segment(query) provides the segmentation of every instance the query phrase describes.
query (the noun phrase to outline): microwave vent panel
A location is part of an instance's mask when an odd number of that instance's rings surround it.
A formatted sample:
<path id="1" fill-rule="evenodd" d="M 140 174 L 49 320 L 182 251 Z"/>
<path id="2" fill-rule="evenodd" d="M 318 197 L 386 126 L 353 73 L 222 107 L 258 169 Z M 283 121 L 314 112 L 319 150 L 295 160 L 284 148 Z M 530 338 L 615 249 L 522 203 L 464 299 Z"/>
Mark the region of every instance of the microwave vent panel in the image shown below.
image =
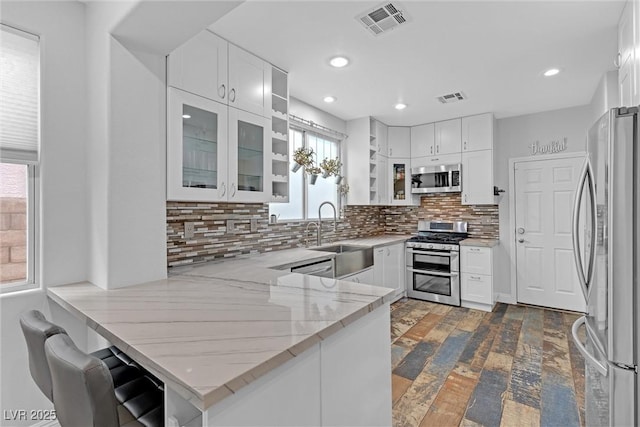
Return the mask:
<path id="1" fill-rule="evenodd" d="M 468 99 L 467 98 L 462 91 L 460 91 L 449 94 L 447 94 L 440 96 L 437 97 L 438 101 L 439 101 L 444 104 L 452 103 L 464 100 Z"/>
<path id="2" fill-rule="evenodd" d="M 370 9 L 362 13 L 355 17 L 370 33 L 376 36 L 394 29 L 401 25 L 405 24 L 411 20 L 404 8 L 397 2 L 384 2 L 372 9 Z"/>

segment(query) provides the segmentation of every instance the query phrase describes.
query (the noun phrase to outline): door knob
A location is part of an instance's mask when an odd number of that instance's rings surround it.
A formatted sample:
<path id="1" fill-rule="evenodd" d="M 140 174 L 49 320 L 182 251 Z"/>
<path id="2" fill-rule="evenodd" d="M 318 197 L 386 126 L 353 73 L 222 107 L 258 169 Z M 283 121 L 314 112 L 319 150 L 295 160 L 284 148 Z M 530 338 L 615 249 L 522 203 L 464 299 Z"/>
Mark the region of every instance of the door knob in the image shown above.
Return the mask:
<path id="1" fill-rule="evenodd" d="M 525 233 L 525 229 L 520 227 L 520 228 L 517 229 L 518 234 L 523 234 Z"/>
<path id="2" fill-rule="evenodd" d="M 521 239 L 518 239 L 519 244 L 520 243 L 524 243 L 525 240 L 523 238 L 519 238 Z"/>

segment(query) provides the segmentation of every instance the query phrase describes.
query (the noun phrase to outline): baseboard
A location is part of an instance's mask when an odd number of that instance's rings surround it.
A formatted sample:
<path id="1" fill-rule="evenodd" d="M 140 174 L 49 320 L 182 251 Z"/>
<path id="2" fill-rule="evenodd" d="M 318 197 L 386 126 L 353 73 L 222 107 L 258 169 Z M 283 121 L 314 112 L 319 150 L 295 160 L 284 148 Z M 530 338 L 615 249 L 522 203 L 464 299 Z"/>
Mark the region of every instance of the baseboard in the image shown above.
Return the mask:
<path id="1" fill-rule="evenodd" d="M 497 303 L 498 302 L 509 304 L 517 304 L 517 299 L 513 296 L 510 294 L 500 293 L 496 293 L 495 295 Z"/>

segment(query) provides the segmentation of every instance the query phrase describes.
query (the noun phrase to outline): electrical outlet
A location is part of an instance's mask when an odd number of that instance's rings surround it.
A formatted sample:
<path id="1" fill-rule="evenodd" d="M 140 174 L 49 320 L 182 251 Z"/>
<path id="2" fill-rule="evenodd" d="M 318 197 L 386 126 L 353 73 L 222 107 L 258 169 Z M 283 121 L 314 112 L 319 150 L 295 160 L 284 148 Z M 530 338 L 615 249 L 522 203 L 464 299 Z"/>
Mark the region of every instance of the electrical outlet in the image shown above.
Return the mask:
<path id="1" fill-rule="evenodd" d="M 237 221 L 228 219 L 226 222 L 226 232 L 229 233 L 235 233 L 236 229 L 236 222 Z"/>
<path id="2" fill-rule="evenodd" d="M 250 231 L 253 232 L 257 232 L 258 224 L 258 220 L 254 218 L 250 220 Z"/>
<path id="3" fill-rule="evenodd" d="M 185 222 L 184 225 L 184 238 L 186 239 L 190 239 L 194 238 L 195 230 L 195 223 L 193 222 Z"/>

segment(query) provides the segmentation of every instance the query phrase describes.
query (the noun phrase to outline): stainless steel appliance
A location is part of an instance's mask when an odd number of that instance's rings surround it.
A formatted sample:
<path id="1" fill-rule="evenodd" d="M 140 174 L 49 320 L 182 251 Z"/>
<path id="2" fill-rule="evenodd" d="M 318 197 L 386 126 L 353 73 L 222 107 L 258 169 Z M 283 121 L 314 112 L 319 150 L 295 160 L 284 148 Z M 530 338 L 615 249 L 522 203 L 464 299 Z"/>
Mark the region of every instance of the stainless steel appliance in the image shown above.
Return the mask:
<path id="1" fill-rule="evenodd" d="M 461 192 L 461 164 L 448 164 L 450 165 L 429 166 L 414 168 L 411 169 L 411 191 L 415 194 L 447 192 Z"/>
<path id="2" fill-rule="evenodd" d="M 573 217 L 573 231 L 574 253 L 579 279 L 587 304 L 586 314 L 574 323 L 572 330 L 574 341 L 585 359 L 585 425 L 590 426 L 639 426 L 638 403 L 640 396 L 638 380 L 638 356 L 640 352 L 640 290 L 639 274 L 640 259 L 638 242 L 640 238 L 640 148 L 638 144 L 638 107 L 613 109 L 598 120 L 588 133 L 586 149 L 587 155 L 576 193 Z M 583 324 L 586 331 L 586 343 L 582 342 L 578 333 Z"/>
<path id="3" fill-rule="evenodd" d="M 467 222 L 462 222 L 418 221 L 418 234 L 407 241 L 406 246 L 406 255 L 408 296 L 412 298 L 453 305 L 460 306 L 459 248 L 459 242 L 467 237 Z"/>
<path id="4" fill-rule="evenodd" d="M 328 260 L 323 260 L 293 267 L 291 269 L 291 273 L 297 273 L 310 275 L 322 277 L 333 278 L 335 273 L 334 266 L 334 259 L 326 259 Z"/>

